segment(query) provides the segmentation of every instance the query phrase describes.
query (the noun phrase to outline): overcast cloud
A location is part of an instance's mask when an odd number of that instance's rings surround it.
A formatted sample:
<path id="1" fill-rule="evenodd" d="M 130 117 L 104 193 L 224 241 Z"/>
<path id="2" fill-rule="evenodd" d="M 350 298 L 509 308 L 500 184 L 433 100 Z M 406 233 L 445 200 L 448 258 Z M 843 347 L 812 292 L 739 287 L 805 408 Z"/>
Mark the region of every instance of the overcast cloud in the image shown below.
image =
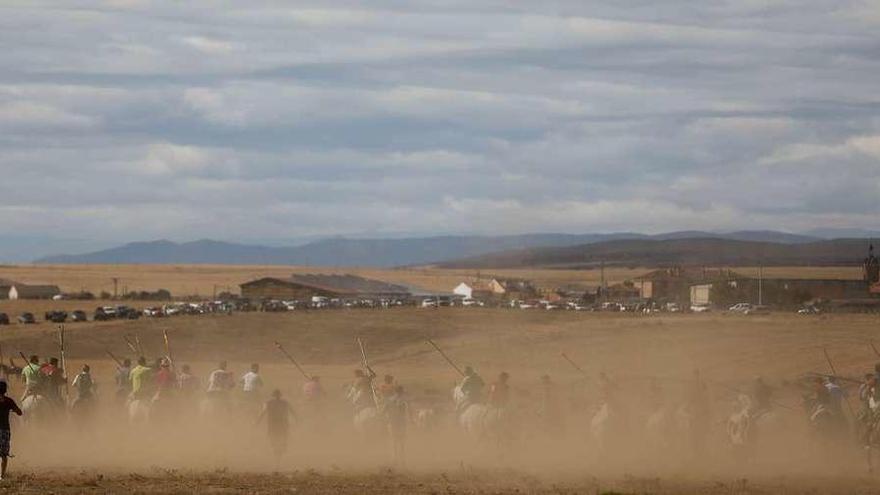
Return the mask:
<path id="1" fill-rule="evenodd" d="M 771 229 L 799 231 L 817 227 L 878 227 L 880 188 L 880 2 L 839 0 L 623 1 L 464 1 L 284 2 L 246 1 L 159 2 L 131 0 L 48 2 L 6 0 L 0 7 L 0 229 L 9 232 L 119 241 L 156 238 L 249 240 L 360 233 L 487 233 Z"/>

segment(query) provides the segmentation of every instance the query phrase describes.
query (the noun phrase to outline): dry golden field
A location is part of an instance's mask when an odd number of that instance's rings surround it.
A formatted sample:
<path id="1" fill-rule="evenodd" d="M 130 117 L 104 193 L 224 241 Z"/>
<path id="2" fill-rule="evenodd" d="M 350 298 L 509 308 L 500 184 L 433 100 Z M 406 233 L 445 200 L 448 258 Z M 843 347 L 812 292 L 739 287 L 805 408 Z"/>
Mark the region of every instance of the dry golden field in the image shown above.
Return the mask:
<path id="1" fill-rule="evenodd" d="M 880 483 L 864 476 L 864 464 L 855 449 L 832 462 L 801 444 L 771 451 L 763 462 L 743 465 L 728 456 L 721 440 L 721 421 L 732 409 L 737 389 L 746 389 L 758 373 L 779 389 L 778 400 L 795 408 L 784 412 L 799 429 L 805 420 L 798 407 L 799 391 L 790 384 L 800 373 L 829 370 L 822 351 L 827 350 L 841 374 L 856 377 L 878 359 L 869 346 L 880 326 L 877 315 L 835 315 L 807 317 L 790 314 L 739 316 L 720 314 L 645 316 L 619 314 L 460 308 L 423 309 L 404 308 L 385 310 L 339 310 L 175 317 L 163 319 L 66 325 L 70 370 L 88 362 L 102 391 L 105 419 L 93 432 L 67 432 L 53 436 L 17 425 L 12 479 L 5 482 L 12 492 L 103 493 L 127 490 L 146 493 L 246 493 L 517 493 L 784 493 L 826 493 L 875 493 Z M 192 426 L 182 432 L 170 427 L 151 429 L 148 438 L 124 426 L 124 413 L 111 406 L 113 365 L 104 352 L 132 357 L 121 336 L 138 337 L 149 356 L 163 355 L 162 330 L 168 330 L 177 363 L 189 363 L 203 379 L 219 359 L 226 359 L 237 376 L 252 362 L 261 362 L 268 388 L 280 388 L 299 411 L 300 376 L 272 346 L 277 339 L 299 358 L 307 371 L 321 376 L 333 404 L 329 417 L 338 417 L 332 435 L 316 435 L 306 417 L 294 430 L 290 453 L 280 466 L 274 466 L 266 450 L 264 433 L 246 417 L 234 424 Z M 458 376 L 424 341 L 432 337 L 460 365 L 474 365 L 489 382 L 501 371 L 511 372 L 515 406 L 525 419 L 535 414 L 538 377 L 550 374 L 566 396 L 567 437 L 550 441 L 525 422 L 518 437 L 503 455 L 466 442 L 452 425 L 435 434 L 412 433 L 407 470 L 393 469 L 383 443 L 364 445 L 351 433 L 342 392 L 361 358 L 354 338 L 362 337 L 378 374 L 392 373 L 409 390 L 412 407 L 452 408 L 448 393 Z M 651 379 L 658 379 L 670 401 L 678 401 L 693 370 L 698 368 L 710 386 L 717 436 L 705 464 L 695 464 L 674 451 L 620 465 L 605 465 L 585 430 L 598 402 L 595 378 L 601 370 L 611 375 L 635 400 L 645 394 Z M 0 343 L 6 356 L 19 352 L 58 355 L 55 326 L 44 324 L 0 328 Z M 639 436 L 619 440 L 630 452 L 648 455 Z M 562 351 L 578 362 L 587 374 L 583 376 L 559 357 Z M 182 416 L 181 421 L 195 420 L 197 416 Z"/>
<path id="2" fill-rule="evenodd" d="M 449 291 L 460 282 L 474 279 L 478 276 L 486 278 L 493 276 L 523 278 L 534 281 L 539 287 L 551 288 L 566 284 L 575 283 L 598 285 L 601 278 L 600 270 L 505 269 L 485 271 L 429 268 L 374 269 L 368 268 L 340 268 L 285 266 L 173 265 L 0 265 L 0 277 L 26 283 L 41 283 L 58 285 L 65 291 L 87 290 L 96 294 L 113 291 L 113 278 L 118 278 L 118 291 L 168 289 L 176 296 L 191 295 L 209 296 L 223 290 L 238 291 L 238 284 L 261 277 L 286 277 L 293 273 L 350 273 L 371 278 L 413 285 L 429 290 Z M 861 269 L 857 267 L 769 267 L 764 269 L 765 277 L 829 278 L 842 278 L 857 279 L 861 277 Z M 646 273 L 651 268 L 609 268 L 604 271 L 608 283 L 621 282 Z M 748 275 L 757 276 L 757 267 L 731 267 L 735 271 Z"/>

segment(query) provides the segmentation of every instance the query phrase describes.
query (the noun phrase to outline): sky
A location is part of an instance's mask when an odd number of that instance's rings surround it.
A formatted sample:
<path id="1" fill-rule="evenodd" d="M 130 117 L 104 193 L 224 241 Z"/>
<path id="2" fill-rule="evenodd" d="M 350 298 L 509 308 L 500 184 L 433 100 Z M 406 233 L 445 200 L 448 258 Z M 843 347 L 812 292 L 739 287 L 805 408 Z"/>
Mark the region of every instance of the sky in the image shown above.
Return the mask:
<path id="1" fill-rule="evenodd" d="M 329 236 L 470 233 L 581 232 L 770 229 L 798 232 L 820 227 L 879 227 L 880 175 L 880 2 L 841 0 L 642 0 L 509 2 L 491 0 L 327 2 L 87 0 L 59 2 L 5 0 L 0 13 L 0 231 L 26 239 L 53 238 L 111 243 L 132 240 L 209 238 L 241 241 Z"/>

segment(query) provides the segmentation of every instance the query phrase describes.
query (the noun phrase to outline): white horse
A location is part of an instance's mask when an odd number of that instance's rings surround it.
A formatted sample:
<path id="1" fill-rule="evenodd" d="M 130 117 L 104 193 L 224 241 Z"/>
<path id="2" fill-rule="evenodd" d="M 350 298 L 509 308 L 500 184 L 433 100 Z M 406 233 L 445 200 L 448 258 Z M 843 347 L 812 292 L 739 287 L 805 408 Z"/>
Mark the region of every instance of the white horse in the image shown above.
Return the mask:
<path id="1" fill-rule="evenodd" d="M 39 394 L 30 394 L 22 400 L 21 409 L 23 414 L 22 418 L 25 423 L 44 423 L 50 420 L 54 415 L 56 407 L 51 400 L 44 396 Z"/>
<path id="2" fill-rule="evenodd" d="M 145 424 L 150 420 L 151 401 L 147 399 L 131 399 L 127 405 L 127 412 L 129 424 L 135 425 L 138 424 Z"/>
<path id="3" fill-rule="evenodd" d="M 479 440 L 490 440 L 499 444 L 508 439 L 514 430 L 511 426 L 512 419 L 509 411 L 505 408 L 479 403 L 467 403 L 467 398 L 459 386 L 454 387 L 453 396 L 456 408 L 459 412 L 458 421 L 461 428 L 470 436 Z"/>
<path id="4" fill-rule="evenodd" d="M 627 436 L 630 432 L 627 430 L 628 424 L 624 411 L 618 406 L 612 402 L 605 401 L 599 408 L 591 418 L 589 427 L 590 431 L 590 435 L 596 447 L 597 454 L 605 457 L 614 453 L 614 445 L 625 445 Z"/>
<path id="5" fill-rule="evenodd" d="M 748 395 L 740 394 L 737 398 L 738 409 L 727 418 L 726 425 L 726 432 L 729 444 L 736 453 L 750 457 L 762 450 L 759 445 L 766 442 L 769 432 L 777 431 L 781 429 L 783 419 L 776 410 L 760 410 L 756 408 Z"/>

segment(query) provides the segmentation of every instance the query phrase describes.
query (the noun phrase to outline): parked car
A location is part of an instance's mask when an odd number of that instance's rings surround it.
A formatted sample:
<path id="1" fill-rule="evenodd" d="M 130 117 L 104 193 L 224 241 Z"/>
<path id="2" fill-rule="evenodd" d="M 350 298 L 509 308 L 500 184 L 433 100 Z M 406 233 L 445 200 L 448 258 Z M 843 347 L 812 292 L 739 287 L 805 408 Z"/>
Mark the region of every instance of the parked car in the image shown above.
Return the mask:
<path id="1" fill-rule="evenodd" d="M 116 309 L 116 319 L 127 319 L 132 320 L 139 319 L 141 315 L 141 312 L 134 308 L 129 307 L 125 306 L 118 306 Z"/>
<path id="2" fill-rule="evenodd" d="M 702 304 L 695 304 L 690 307 L 691 312 L 696 313 L 701 313 L 710 312 L 712 308 L 708 305 Z"/>
<path id="3" fill-rule="evenodd" d="M 437 300 L 433 299 L 424 299 L 421 303 L 420 307 L 425 308 L 434 308 L 439 307 L 439 304 Z"/>
<path id="4" fill-rule="evenodd" d="M 36 320 L 33 314 L 29 312 L 25 312 L 20 315 L 17 319 L 19 324 L 35 324 Z"/>
<path id="5" fill-rule="evenodd" d="M 45 320 L 50 322 L 57 323 L 64 323 L 67 319 L 68 315 L 65 311 L 53 310 L 45 313 Z"/>
<path id="6" fill-rule="evenodd" d="M 94 315 L 94 321 L 104 321 L 111 320 L 116 318 L 116 308 L 112 306 L 105 306 L 96 308 Z"/>
<path id="7" fill-rule="evenodd" d="M 461 305 L 465 307 L 483 307 L 484 305 L 485 304 L 481 301 L 471 298 L 465 298 L 461 300 Z"/>
<path id="8" fill-rule="evenodd" d="M 5 313 L 0 313 L 0 325 L 9 325 L 10 323 L 9 316 Z"/>
<path id="9" fill-rule="evenodd" d="M 148 307 L 143 310 L 144 316 L 151 317 L 161 317 L 165 316 L 162 308 L 158 307 Z"/>
<path id="10" fill-rule="evenodd" d="M 88 321 L 88 318 L 86 312 L 81 310 L 76 310 L 71 313 L 70 318 L 71 322 L 84 322 Z"/>
<path id="11" fill-rule="evenodd" d="M 815 306 L 810 305 L 802 308 L 797 311 L 797 314 L 802 315 L 813 315 L 820 314 L 821 310 Z"/>
<path id="12" fill-rule="evenodd" d="M 746 303 L 738 303 L 728 308 L 728 311 L 740 313 L 744 313 L 752 308 L 752 306 L 750 303 Z"/>
<path id="13" fill-rule="evenodd" d="M 768 306 L 758 305 L 754 305 L 749 308 L 743 311 L 743 314 L 749 315 L 758 314 L 769 314 L 770 310 Z"/>

